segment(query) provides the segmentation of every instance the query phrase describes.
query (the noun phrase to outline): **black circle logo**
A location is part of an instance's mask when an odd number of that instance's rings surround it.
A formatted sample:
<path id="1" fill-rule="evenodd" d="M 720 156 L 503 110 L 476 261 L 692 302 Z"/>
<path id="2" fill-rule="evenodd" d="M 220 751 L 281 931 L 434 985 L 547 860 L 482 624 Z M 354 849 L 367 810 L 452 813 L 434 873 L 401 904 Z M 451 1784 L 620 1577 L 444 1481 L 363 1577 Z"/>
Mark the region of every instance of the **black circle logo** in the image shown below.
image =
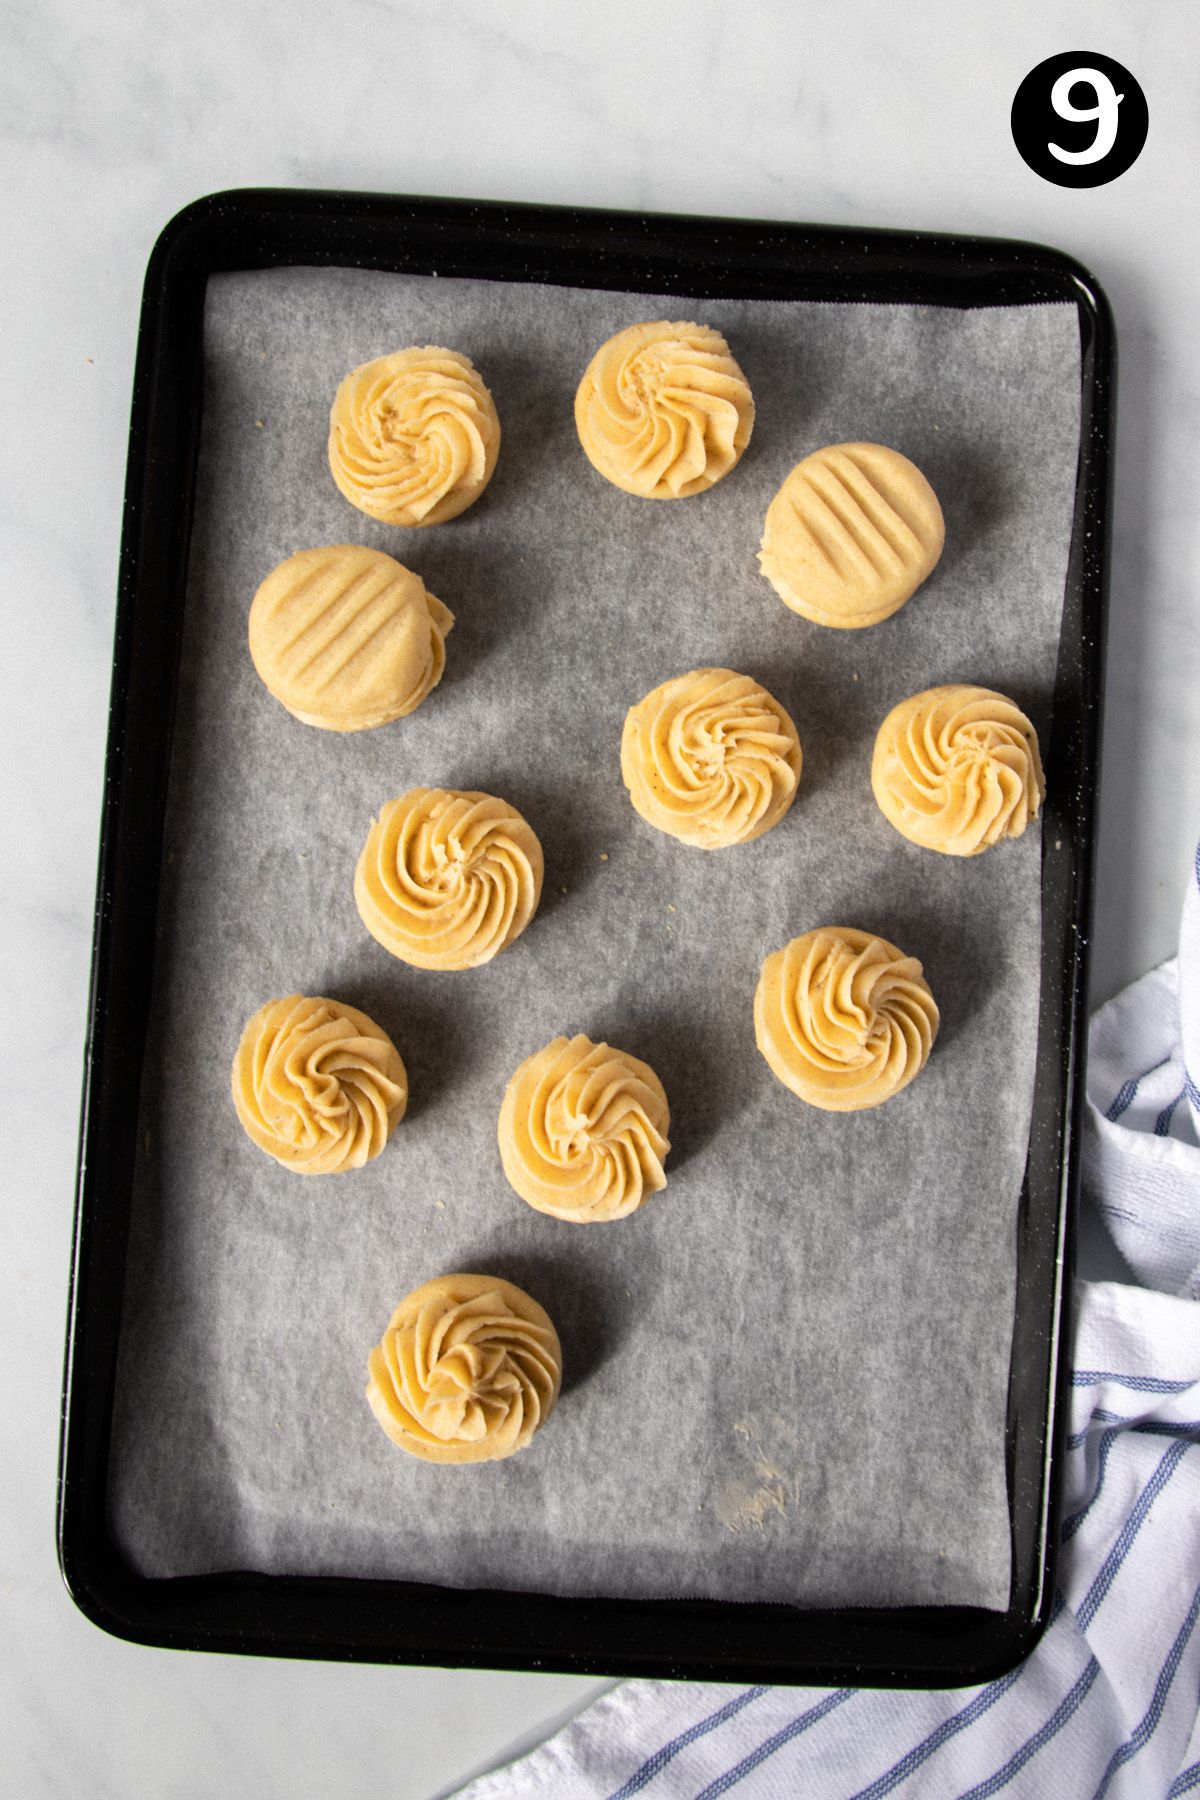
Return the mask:
<path id="1" fill-rule="evenodd" d="M 1011 107 L 1011 131 L 1016 148 L 1027 165 L 1041 177 L 1062 187 L 1080 188 L 1101 186 L 1119 177 L 1135 162 L 1146 140 L 1149 114 L 1144 93 L 1134 76 L 1115 59 L 1093 52 L 1058 53 L 1036 66 L 1020 84 Z"/>

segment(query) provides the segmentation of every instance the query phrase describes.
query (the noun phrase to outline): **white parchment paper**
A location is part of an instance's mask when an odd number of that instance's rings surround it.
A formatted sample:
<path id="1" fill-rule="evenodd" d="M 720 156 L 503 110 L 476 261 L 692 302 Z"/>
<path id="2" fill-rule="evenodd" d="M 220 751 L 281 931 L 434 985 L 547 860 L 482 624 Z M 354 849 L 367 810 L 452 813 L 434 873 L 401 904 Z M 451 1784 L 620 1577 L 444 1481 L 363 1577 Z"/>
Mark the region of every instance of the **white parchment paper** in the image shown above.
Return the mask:
<path id="1" fill-rule="evenodd" d="M 1014 1225 L 1031 1109 L 1039 963 L 1039 830 L 971 862 L 938 857 L 903 842 L 876 810 L 867 780 L 875 729 L 894 702 L 935 682 L 976 681 L 1011 694 L 1047 735 L 1078 453 L 1077 315 L 1067 306 L 989 309 L 714 301 L 335 270 L 222 275 L 208 288 L 205 409 L 139 1171 L 113 1446 L 113 1525 L 137 1568 L 158 1576 L 236 1567 L 620 1596 L 693 1595 L 819 1603 L 1007 1603 L 1010 1553 L 1003 1436 L 1014 1292 Z M 367 1356 L 399 1297 L 435 1273 L 494 1272 L 524 1285 L 558 1321 L 567 1370 L 559 1409 L 529 1451 L 501 1464 L 442 1469 L 404 1457 L 377 1429 L 363 1397 Z M 246 648 L 247 609 L 261 578 L 294 549 L 336 541 L 382 547 L 416 570 L 457 615 L 444 683 L 409 720 L 340 737 L 298 724 L 260 686 Z M 546 847 L 546 896 L 523 939 L 485 969 L 448 976 L 405 968 L 368 937 L 353 906 L 352 869 L 375 809 L 414 783 L 492 790 L 521 808 Z M 751 1001 L 763 955 L 821 922 L 861 925 L 920 957 L 942 1012 L 942 1033 L 921 1080 L 879 1111 L 840 1117 L 804 1107 L 774 1079 L 755 1049 Z M 924 590 L 883 626 L 845 634 L 808 625 L 779 603 L 754 561 L 767 503 L 794 462 L 820 444 L 859 438 L 895 445 L 926 471 L 946 512 L 947 551 Z M 581 1229 L 533 1212 L 505 1184 L 494 1136 L 503 1086 L 518 1062 L 562 1031 L 626 1047 L 658 1070 L 673 1109 L 668 1189 L 628 1220 Z M 665 678 L 710 663 L 757 677 L 792 711 L 805 749 L 801 794 L 783 824 L 753 844 L 708 855 L 676 844 L 637 819 L 620 784 L 618 746 L 625 709 Z M 758 400 L 755 434 L 740 467 L 706 496 L 646 503 L 607 485 L 584 459 L 572 423 L 573 389 L 595 346 L 626 323 L 694 317 L 724 330 Z M 493 391 L 504 429 L 498 469 L 484 500 L 452 524 L 409 534 L 372 523 L 340 498 L 324 460 L 329 402 L 342 374 L 373 355 L 427 341 L 467 352 Z M 229 1098 L 229 1065 L 245 1019 L 267 999 L 294 991 L 338 996 L 368 1011 L 394 1037 L 411 1074 L 411 1110 L 382 1157 L 361 1172 L 306 1181 L 273 1164 L 242 1135 Z"/>

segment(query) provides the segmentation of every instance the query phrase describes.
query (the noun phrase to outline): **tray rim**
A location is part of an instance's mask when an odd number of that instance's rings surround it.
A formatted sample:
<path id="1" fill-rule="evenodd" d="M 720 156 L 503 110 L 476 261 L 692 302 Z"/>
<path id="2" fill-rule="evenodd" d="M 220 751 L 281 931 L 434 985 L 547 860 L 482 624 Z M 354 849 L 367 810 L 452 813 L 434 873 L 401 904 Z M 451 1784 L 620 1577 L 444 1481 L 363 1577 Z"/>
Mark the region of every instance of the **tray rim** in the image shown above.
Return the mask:
<path id="1" fill-rule="evenodd" d="M 85 1055 L 62 1405 L 57 1518 L 58 1562 L 71 1597 L 92 1623 L 129 1642 L 250 1654 L 733 1681 L 931 1688 L 975 1684 L 1007 1672 L 1030 1652 L 1051 1616 L 1068 1374 L 1066 1348 L 1086 1040 L 1086 996 L 1115 417 L 1115 336 L 1109 303 L 1091 273 L 1063 252 L 1016 239 L 326 190 L 248 188 L 210 194 L 188 205 L 162 229 L 146 268 L 133 387 Z M 1042 971 L 1039 1066 L 1048 1017 L 1056 1030 L 1058 1089 L 1031 1137 L 1030 1163 L 1052 1208 L 1031 1206 L 1029 1169 L 1021 1192 L 1019 1310 L 1037 1276 L 1025 1364 L 1046 1415 L 1037 1457 L 1020 1441 L 1016 1369 L 1010 1375 L 1010 1515 L 1023 1557 L 1006 1614 L 961 1607 L 808 1609 L 762 1603 L 586 1599 L 466 1590 L 387 1580 L 267 1576 L 240 1571 L 158 1580 L 136 1574 L 108 1532 L 105 1503 L 129 1196 L 121 1184 L 122 1145 L 135 1128 L 142 1055 L 135 1017 L 147 1008 L 154 963 L 144 925 L 154 917 L 178 649 L 198 435 L 203 295 L 209 275 L 231 269 L 313 265 L 429 270 L 435 242 L 441 273 L 597 287 L 768 297 L 760 284 L 799 283 L 789 297 L 884 303 L 901 298 L 970 308 L 1057 300 L 1076 305 L 1081 331 L 1081 444 L 1066 598 L 1080 613 L 1077 667 L 1055 674 L 1056 713 L 1065 681 L 1075 701 L 1056 761 L 1070 853 L 1043 874 L 1043 901 L 1065 925 L 1063 966 Z M 524 255 L 522 268 L 494 266 L 504 256 Z"/>

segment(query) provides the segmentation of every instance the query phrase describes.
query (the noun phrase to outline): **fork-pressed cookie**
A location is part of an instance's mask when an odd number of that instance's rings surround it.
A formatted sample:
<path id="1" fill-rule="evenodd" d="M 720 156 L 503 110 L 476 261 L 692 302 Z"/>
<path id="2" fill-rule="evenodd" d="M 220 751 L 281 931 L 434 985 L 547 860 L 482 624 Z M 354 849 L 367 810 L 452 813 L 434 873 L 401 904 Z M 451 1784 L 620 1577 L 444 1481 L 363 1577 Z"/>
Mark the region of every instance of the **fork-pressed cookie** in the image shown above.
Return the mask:
<path id="1" fill-rule="evenodd" d="M 420 577 L 386 554 L 362 546 L 338 545 L 300 550 L 276 567 L 259 586 L 251 606 L 248 625 L 249 648 L 256 670 L 271 694 L 300 721 L 327 730 L 350 732 L 379 726 L 415 711 L 441 679 L 445 665 L 445 639 L 455 622 L 452 611 L 428 591 Z"/>
<path id="2" fill-rule="evenodd" d="M 944 519 L 936 495 L 921 471 L 900 452 L 877 444 L 858 442 L 827 446 L 812 453 L 793 468 L 768 507 L 759 559 L 761 571 L 787 606 L 812 622 L 841 629 L 865 627 L 881 622 L 902 607 L 933 571 L 942 553 L 945 535 Z"/>

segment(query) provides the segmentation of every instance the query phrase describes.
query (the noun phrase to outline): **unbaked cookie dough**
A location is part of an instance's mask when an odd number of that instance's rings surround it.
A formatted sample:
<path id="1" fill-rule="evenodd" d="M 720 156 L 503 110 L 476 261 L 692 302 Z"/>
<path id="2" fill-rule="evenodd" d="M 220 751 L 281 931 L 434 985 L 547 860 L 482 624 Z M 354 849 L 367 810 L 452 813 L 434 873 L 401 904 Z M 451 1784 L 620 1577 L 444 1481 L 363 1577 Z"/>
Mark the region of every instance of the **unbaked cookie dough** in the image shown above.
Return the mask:
<path id="1" fill-rule="evenodd" d="M 802 752 L 795 725 L 783 706 L 752 678 L 724 668 L 701 668 L 663 683 L 630 709 L 625 721 L 621 745 L 621 773 L 635 809 L 646 822 L 686 844 L 703 849 L 722 848 L 756 839 L 781 821 L 795 798 L 802 766 Z"/>
<path id="2" fill-rule="evenodd" d="M 430 1462 L 459 1464 L 501 1459 L 522 1450 L 553 1411 L 561 1387 L 562 1353 L 556 1329 L 544 1309 L 518 1286 L 492 1275 L 452 1274 L 436 1278 L 413 1291 L 397 1305 L 380 1344 L 369 1353 L 366 1395 L 380 1427 L 399 1448 Z"/>
<path id="3" fill-rule="evenodd" d="M 356 868 L 354 890 L 358 911 L 369 932 L 391 954 L 414 967 L 436 970 L 463 970 L 486 963 L 513 942 L 533 918 L 540 900 L 544 867 L 541 843 L 523 816 L 505 801 L 482 792 L 415 787 L 383 807 L 373 823 Z"/>
<path id="4" fill-rule="evenodd" d="M 456 518 L 478 499 L 492 477 L 500 446 L 500 424 L 491 395 L 469 358 L 453 350 L 428 345 L 401 350 L 354 368 L 340 383 L 331 411 L 328 456 L 333 479 L 347 501 L 382 523 L 410 528 L 427 527 Z"/>
<path id="5" fill-rule="evenodd" d="M 759 1050 L 778 1079 L 802 1100 L 830 1112 L 851 1112 L 880 1105 L 913 1081 L 925 1064 L 938 1030 L 939 1012 L 919 962 L 880 937 L 847 927 L 822 927 L 799 936 L 764 960 L 754 1002 L 755 1035 Z"/>
<path id="6" fill-rule="evenodd" d="M 929 576 L 943 552 L 945 529 L 941 508 L 931 486 L 917 467 L 899 452 L 880 445 L 858 442 L 828 446 L 813 452 L 792 469 L 768 508 L 759 560 L 761 571 L 787 606 L 812 622 L 836 628 L 859 628 L 879 623 L 899 609 Z"/>
<path id="7" fill-rule="evenodd" d="M 337 1000 L 295 994 L 266 1003 L 246 1024 L 232 1065 L 232 1095 L 238 1118 L 251 1140 L 285 1167 L 307 1176 L 358 1168 L 378 1155 L 407 1109 L 408 1085 L 404 1063 L 388 1035 L 365 1014 Z"/>
<path id="8" fill-rule="evenodd" d="M 989 689 L 968 685 L 947 685 L 927 690 L 900 703 L 888 714 L 877 733 L 871 769 L 872 788 L 879 807 L 891 824 L 912 843 L 953 856 L 975 856 L 1006 838 L 1019 837 L 1038 812 L 1046 791 L 1035 728 L 1013 701 Z"/>
<path id="9" fill-rule="evenodd" d="M 608 340 L 594 355 L 576 393 L 575 418 L 581 445 L 598 472 L 623 491 L 648 499 L 674 499 L 704 492 L 734 468 L 749 441 L 754 423 L 754 404 L 748 382 L 720 332 L 698 324 L 659 322 L 633 324 Z"/>
<path id="10" fill-rule="evenodd" d="M 649 1066 L 625 1052 L 580 1035 L 557 1038 L 522 1063 L 508 1082 L 499 1115 L 498 1141 L 505 1174 L 518 1195 L 537 1210 L 571 1222 L 586 1223 L 619 1219 L 638 1209 L 649 1196 L 667 1186 L 663 1164 L 669 1149 L 669 1106 L 661 1082 Z"/>
<path id="11" fill-rule="evenodd" d="M 386 554 L 360 546 L 338 545 L 298 551 L 275 568 L 257 589 L 249 614 L 249 648 L 256 670 L 272 695 L 299 720 L 322 729 L 349 733 L 382 725 L 415 711 L 441 679 L 445 665 L 445 638 L 454 625 L 454 614 L 426 589 L 420 577 Z"/>

